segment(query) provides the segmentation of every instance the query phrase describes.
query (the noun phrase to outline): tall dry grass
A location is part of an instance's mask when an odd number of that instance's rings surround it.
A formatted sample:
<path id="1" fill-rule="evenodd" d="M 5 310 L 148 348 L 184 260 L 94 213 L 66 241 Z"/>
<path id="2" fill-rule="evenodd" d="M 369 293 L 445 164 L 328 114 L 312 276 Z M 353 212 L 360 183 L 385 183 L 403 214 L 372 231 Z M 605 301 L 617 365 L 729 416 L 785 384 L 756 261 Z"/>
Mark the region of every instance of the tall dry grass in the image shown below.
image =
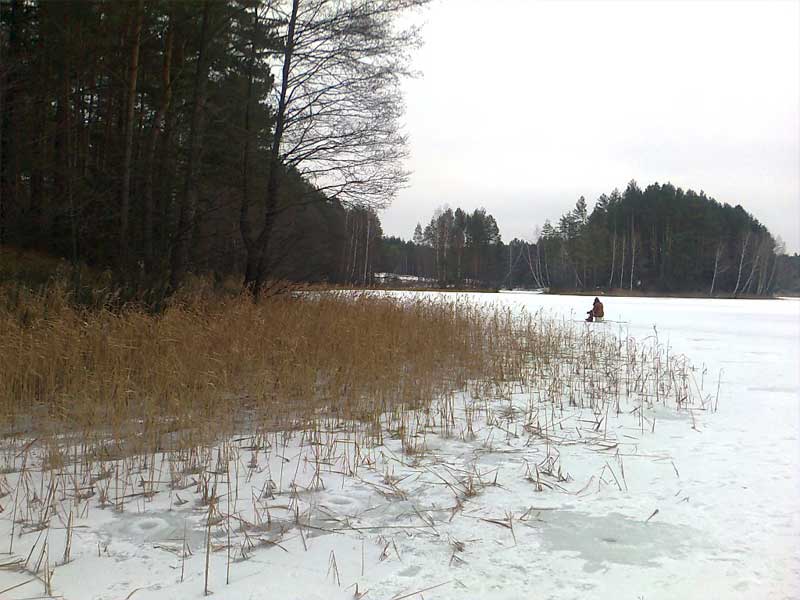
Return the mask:
<path id="1" fill-rule="evenodd" d="M 317 417 L 374 423 L 377 432 L 386 427 L 387 412 L 406 427 L 399 415 L 409 409 L 421 409 L 457 390 L 467 390 L 477 399 L 524 391 L 554 405 L 588 407 L 600 413 L 624 396 L 635 396 L 640 403 L 674 401 L 679 407 L 691 394 L 688 366 L 656 345 L 639 348 L 635 341 L 501 307 L 476 306 L 465 301 L 386 296 L 368 293 L 304 291 L 277 295 L 255 304 L 247 297 L 222 294 L 201 286 L 175 300 L 158 315 L 134 305 L 115 310 L 78 308 L 63 287 L 55 283 L 35 292 L 16 286 L 12 293 L 0 285 L 0 425 L 4 434 L 56 438 L 78 433 L 88 446 L 97 445 L 104 451 L 148 451 L 215 440 L 234 431 L 302 427 Z"/>
<path id="2" fill-rule="evenodd" d="M 656 406 L 712 408 L 685 357 L 674 355 L 653 336 L 640 342 L 610 329 L 551 319 L 508 307 L 471 304 L 465 300 L 304 289 L 265 298 L 260 304 L 198 282 L 157 312 L 124 301 L 109 287 L 87 286 L 76 299 L 75 287 L 56 278 L 32 287 L 15 280 L 0 284 L 0 494 L 9 520 L 2 540 L 10 557 L 0 567 L 22 572 L 52 596 L 52 574 L 71 561 L 73 528 L 94 526 L 90 516 L 96 508 L 141 513 L 193 507 L 181 513 L 189 520 L 198 507 L 207 512 L 203 525 L 204 589 L 221 584 L 220 565 L 211 555 L 226 549 L 225 582 L 229 582 L 233 563 L 247 560 L 260 547 L 275 547 L 295 528 L 304 544 L 303 529 L 331 527 L 315 507 L 314 493 L 325 488 L 325 480 L 349 478 L 391 500 L 405 500 L 419 488 L 402 482 L 429 474 L 452 491 L 455 505 L 438 520 L 443 525 L 492 482 L 473 462 L 471 469 L 454 469 L 445 459 L 438 474 L 437 438 L 458 438 L 478 453 L 491 452 L 493 442 L 531 451 L 522 476 L 536 492 L 565 489 L 570 479 L 559 458 L 560 446 L 580 444 L 602 455 L 616 450 L 618 469 L 606 460 L 596 484 L 628 489 L 618 445 L 638 426 L 644 432 L 655 428 Z M 182 577 L 192 553 L 184 525 L 183 541 L 159 546 L 177 554 Z M 349 516 L 339 520 L 326 509 L 335 530 L 352 529 Z M 393 522 L 377 537 L 386 552 L 386 531 L 404 531 Z M 409 460 L 398 461 L 389 436 Z M 78 543 L 74 555 L 87 556 L 87 547 Z M 513 532 L 513 514 L 507 514 L 507 527 Z"/>
<path id="3" fill-rule="evenodd" d="M 176 302 L 157 316 L 134 306 L 119 311 L 76 309 L 63 289 L 55 285 L 40 293 L 20 292 L 0 305 L 0 412 L 6 433 L 98 432 L 129 444 L 136 440 L 150 447 L 163 445 L 168 434 L 171 438 L 205 429 L 218 433 L 232 430 L 242 419 L 270 422 L 277 427 L 324 412 L 348 419 L 367 419 L 391 407 L 417 405 L 468 380 L 485 377 L 495 361 L 498 329 L 487 328 L 482 311 L 461 302 L 444 303 L 418 299 L 401 301 L 361 294 L 335 293 L 283 294 L 255 304 L 248 298 L 199 293 Z"/>

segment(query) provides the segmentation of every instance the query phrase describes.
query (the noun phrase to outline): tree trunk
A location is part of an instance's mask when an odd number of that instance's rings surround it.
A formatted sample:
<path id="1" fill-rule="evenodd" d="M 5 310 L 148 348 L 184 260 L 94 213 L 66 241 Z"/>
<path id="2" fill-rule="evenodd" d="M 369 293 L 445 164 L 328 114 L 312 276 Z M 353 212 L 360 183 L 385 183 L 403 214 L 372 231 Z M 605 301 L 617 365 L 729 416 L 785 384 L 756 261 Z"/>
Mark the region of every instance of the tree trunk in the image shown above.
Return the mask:
<path id="1" fill-rule="evenodd" d="M 635 265 L 636 253 L 637 247 L 635 231 L 634 217 L 631 215 L 631 266 L 630 275 L 629 290 L 632 290 L 633 286 L 633 281 Z"/>
<path id="2" fill-rule="evenodd" d="M 154 185 L 154 192 L 155 210 L 158 217 L 154 223 L 154 241 L 157 245 L 154 255 L 154 260 L 161 255 L 171 260 L 171 251 L 173 240 L 176 235 L 180 209 L 177 201 L 178 171 L 177 149 L 175 141 L 178 121 L 178 110 L 168 110 L 165 116 L 164 131 L 160 138 Z M 176 35 L 173 44 L 173 74 L 171 78 L 174 90 L 185 64 L 187 40 L 180 35 L 180 29 L 176 27 Z"/>
<path id="3" fill-rule="evenodd" d="M 339 272 L 338 276 L 341 281 L 345 280 L 348 269 L 349 243 L 347 239 L 347 235 L 350 215 L 349 211 L 345 210 L 344 213 L 344 237 L 342 245 L 340 262 L 339 267 Z M 250 257 L 250 253 L 248 251 L 248 261 Z"/>
<path id="4" fill-rule="evenodd" d="M 17 60 L 19 40 L 20 0 L 12 0 L 9 15 L 8 57 L 0 56 L 0 111 L 3 115 L 0 119 L 0 246 L 6 242 L 11 208 L 17 206 L 18 159 L 17 161 L 16 126 L 13 121 L 17 106 L 18 77 L 16 71 L 19 67 Z"/>
<path id="5" fill-rule="evenodd" d="M 574 273 L 575 277 L 575 281 L 576 289 L 583 289 L 584 287 L 583 281 L 581 279 L 575 263 L 572 263 Z"/>
<path id="6" fill-rule="evenodd" d="M 547 287 L 551 287 L 551 281 L 548 263 L 547 258 L 546 248 L 543 244 L 542 249 L 544 268 L 544 272 L 546 279 Z"/>
<path id="7" fill-rule="evenodd" d="M 612 239 L 612 261 L 610 274 L 609 281 L 609 288 L 611 288 L 613 284 L 613 277 L 615 268 L 616 246 L 616 229 Z"/>
<path id="8" fill-rule="evenodd" d="M 69 154 L 66 136 L 70 126 L 69 119 L 69 112 L 70 108 L 68 104 L 69 94 L 69 81 L 66 66 L 62 64 L 58 79 L 59 91 L 57 96 L 55 113 L 54 158 L 54 165 L 52 174 L 53 184 L 53 201 L 63 206 L 67 196 L 67 183 L 69 176 L 69 169 L 68 164 Z M 50 241 L 54 243 L 57 232 L 54 220 L 53 231 Z"/>
<path id="9" fill-rule="evenodd" d="M 535 246 L 536 252 L 536 260 L 537 282 L 537 287 L 541 289 L 542 288 L 547 287 L 546 282 L 545 274 L 543 269 L 542 260 L 542 250 L 537 242 Z"/>
<path id="10" fill-rule="evenodd" d="M 762 245 L 762 267 L 760 270 L 758 284 L 756 292 L 759 295 L 765 295 L 766 290 L 765 290 L 769 277 L 769 269 L 770 257 L 775 255 L 768 246 L 769 241 L 769 237 Z"/>
<path id="11" fill-rule="evenodd" d="M 735 288 L 733 292 L 734 298 L 738 292 L 741 279 L 742 269 L 747 247 L 751 233 L 752 232 L 748 231 L 745 237 L 743 244 L 738 271 L 738 273 Z"/>
<path id="12" fill-rule="evenodd" d="M 48 151 L 50 142 L 48 136 L 48 113 L 49 101 L 46 90 L 50 81 L 50 62 L 47 51 L 44 30 L 36 47 L 37 60 L 35 73 L 39 79 L 39 85 L 35 86 L 33 108 L 34 115 L 33 124 L 34 140 L 32 145 L 36 149 L 32 154 L 33 158 L 31 169 L 31 193 L 28 218 L 28 227 L 33 247 L 44 247 L 44 234 L 43 209 L 46 203 L 45 194 L 45 170 L 48 163 Z M 47 15 L 46 4 L 40 3 L 38 7 L 38 18 L 43 31 L 43 24 L 47 22 Z"/>
<path id="13" fill-rule="evenodd" d="M 456 274 L 457 282 L 459 286 L 463 286 L 462 268 L 463 246 L 463 234 L 459 233 L 460 236 L 462 236 L 459 240 L 459 244 L 457 248 L 456 259 Z"/>
<path id="14" fill-rule="evenodd" d="M 279 171 L 282 167 L 280 156 L 281 143 L 286 119 L 288 81 L 291 70 L 295 39 L 295 30 L 300 0 L 292 0 L 292 9 L 289 21 L 283 59 L 281 86 L 276 116 L 276 124 L 270 151 L 264 225 L 256 244 L 260 252 L 255 280 L 246 279 L 244 284 L 257 298 L 268 274 L 267 255 L 275 220 L 275 213 L 279 184 Z"/>
<path id="15" fill-rule="evenodd" d="M 66 205 L 67 211 L 62 208 L 60 212 L 68 214 L 69 237 L 71 260 L 74 268 L 73 273 L 78 273 L 77 267 L 78 257 L 78 239 L 77 220 L 72 187 L 72 118 L 71 95 L 72 87 L 70 54 L 65 51 L 62 60 L 56 111 L 55 160 L 56 164 L 53 175 L 56 200 L 62 207 Z M 72 36 L 71 21 L 69 17 L 69 11 L 62 7 L 58 14 L 62 17 L 63 27 L 63 43 L 65 48 L 71 48 Z M 55 231 L 56 237 L 53 241 L 58 244 L 60 236 L 66 232 L 61 228 L 65 223 L 61 221 Z"/>
<path id="16" fill-rule="evenodd" d="M 513 289 L 512 262 L 512 247 L 510 243 L 509 245 L 509 263 L 508 276 L 507 276 L 509 283 L 509 289 Z"/>
<path id="17" fill-rule="evenodd" d="M 666 269 L 671 249 L 671 237 L 669 220 L 667 221 L 664 230 L 664 234 L 662 237 L 662 245 L 660 254 L 659 271 L 659 279 L 662 286 L 666 286 Z"/>
<path id="18" fill-rule="evenodd" d="M 719 270 L 719 262 L 722 251 L 722 242 L 720 242 L 717 247 L 715 255 L 715 259 L 714 270 L 710 289 L 709 294 L 710 297 L 713 297 L 715 286 L 715 284 Z"/>
<path id="19" fill-rule="evenodd" d="M 180 211 L 172 254 L 170 280 L 170 286 L 173 291 L 177 289 L 183 280 L 188 269 L 189 252 L 192 239 L 198 195 L 198 183 L 202 150 L 208 75 L 208 61 L 207 52 L 210 0 L 204 0 L 200 42 L 194 81 L 193 106 L 189 137 L 189 156 L 186 168 L 185 183 L 181 200 Z"/>
<path id="20" fill-rule="evenodd" d="M 130 199 L 130 186 L 132 165 L 134 125 L 138 74 L 139 54 L 143 16 L 143 6 L 144 0 L 138 0 L 135 10 L 134 23 L 131 42 L 125 123 L 125 128 L 123 148 L 122 176 L 120 198 L 120 216 L 118 262 L 123 269 L 127 266 L 129 255 L 129 221 Z"/>
<path id="21" fill-rule="evenodd" d="M 173 16 L 170 12 L 164 44 L 164 51 L 162 73 L 162 95 L 161 102 L 154 118 L 147 147 L 146 162 L 146 172 L 143 192 L 144 208 L 144 216 L 143 239 L 145 265 L 148 272 L 152 271 L 154 264 L 154 196 L 155 158 L 158 140 L 165 123 L 166 114 L 171 104 L 172 92 L 171 69 L 174 32 Z"/>
<path id="22" fill-rule="evenodd" d="M 357 217 L 354 221 L 354 225 L 352 237 L 352 259 L 350 267 L 349 281 L 355 284 L 356 280 L 355 275 L 357 267 L 358 235 L 360 230 L 361 220 Z"/>
<path id="23" fill-rule="evenodd" d="M 256 242 L 253 238 L 252 229 L 250 221 L 250 207 L 251 203 L 249 179 L 252 149 L 251 114 L 253 99 L 253 84 L 256 55 L 256 35 L 258 27 L 258 10 L 256 6 L 253 13 L 253 35 L 251 40 L 250 55 L 248 60 L 247 89 L 244 122 L 244 133 L 245 137 L 242 161 L 242 200 L 239 219 L 239 228 L 246 252 L 245 283 L 255 280 L 261 258 L 260 253 L 256 247 Z"/>
<path id="24" fill-rule="evenodd" d="M 764 292 L 765 295 L 770 293 L 773 289 L 774 284 L 779 262 L 779 256 L 773 253 L 773 266 L 771 274 L 768 279 Z"/>
<path id="25" fill-rule="evenodd" d="M 758 270 L 761 257 L 761 252 L 758 243 L 758 237 L 755 243 L 756 244 L 754 248 L 755 252 L 751 266 L 751 270 L 747 280 L 743 286 L 741 291 L 747 294 L 750 290 L 754 275 Z"/>
<path id="26" fill-rule="evenodd" d="M 364 268 L 363 275 L 363 285 L 367 285 L 367 278 L 369 258 L 369 251 L 371 228 L 371 216 L 368 212 L 366 215 L 367 221 L 366 237 L 365 246 Z"/>

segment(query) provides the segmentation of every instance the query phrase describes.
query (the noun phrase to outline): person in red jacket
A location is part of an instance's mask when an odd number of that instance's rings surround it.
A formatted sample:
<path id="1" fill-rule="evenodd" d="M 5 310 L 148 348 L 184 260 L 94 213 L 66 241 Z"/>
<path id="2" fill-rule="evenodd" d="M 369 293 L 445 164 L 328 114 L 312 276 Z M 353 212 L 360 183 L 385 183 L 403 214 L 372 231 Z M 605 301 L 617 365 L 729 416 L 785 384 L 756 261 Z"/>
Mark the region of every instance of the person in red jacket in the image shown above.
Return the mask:
<path id="1" fill-rule="evenodd" d="M 602 302 L 596 297 L 594 300 L 592 309 L 587 312 L 588 316 L 586 320 L 590 322 L 597 320 L 602 320 L 604 316 L 604 310 Z"/>

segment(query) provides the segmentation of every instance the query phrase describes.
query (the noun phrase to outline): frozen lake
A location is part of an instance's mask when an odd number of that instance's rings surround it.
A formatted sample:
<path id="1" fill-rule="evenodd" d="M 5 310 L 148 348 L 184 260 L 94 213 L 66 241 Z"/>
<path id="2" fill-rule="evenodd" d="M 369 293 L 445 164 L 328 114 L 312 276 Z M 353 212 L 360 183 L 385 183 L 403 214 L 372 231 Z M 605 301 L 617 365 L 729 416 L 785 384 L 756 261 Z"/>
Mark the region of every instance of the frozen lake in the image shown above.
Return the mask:
<path id="1" fill-rule="evenodd" d="M 653 335 L 656 326 L 660 341 L 667 341 L 674 351 L 687 354 L 698 368 L 706 367 L 705 387 L 715 393 L 718 376 L 722 369 L 718 413 L 703 416 L 697 431 L 674 423 L 642 441 L 641 452 L 668 452 L 679 471 L 681 477 L 645 464 L 627 467 L 637 483 L 622 497 L 585 499 L 583 509 L 593 516 L 560 527 L 561 538 L 553 546 L 582 563 L 573 565 L 574 577 L 593 584 L 589 595 L 569 591 L 569 569 L 558 568 L 561 591 L 544 584 L 553 598 L 589 597 L 608 598 L 800 598 L 800 300 L 740 300 L 603 297 L 606 319 L 626 322 L 599 325 L 642 338 Z M 587 549 L 575 531 L 592 527 L 603 514 L 634 513 L 638 505 L 644 513 L 660 507 L 659 522 L 677 528 L 672 547 L 653 549 L 650 540 L 640 539 L 626 549 L 630 562 L 603 559 L 602 541 Z M 468 295 L 477 302 L 498 302 L 552 313 L 566 319 L 582 319 L 593 298 L 515 293 Z M 535 558 L 546 569 L 554 560 L 553 556 Z M 590 578 L 585 575 L 594 566 L 600 568 Z"/>
<path id="2" fill-rule="evenodd" d="M 655 406 L 653 430 L 640 429 L 628 411 L 606 423 L 612 445 L 597 448 L 575 426 L 582 415 L 546 403 L 545 411 L 560 412 L 573 435 L 540 436 L 520 416 L 532 402 L 523 392 L 493 403 L 473 436 L 426 434 L 423 451 L 406 453 L 398 436 L 387 430 L 380 445 L 358 446 L 358 440 L 336 426 L 307 438 L 306 432 L 273 432 L 255 444 L 245 436 L 228 444 L 222 468 L 219 448 L 201 448 L 204 459 L 158 455 L 92 467 L 92 491 L 129 498 L 124 511 L 115 511 L 96 494 L 78 504 L 69 562 L 60 565 L 70 504 L 59 492 L 60 521 L 51 518 L 51 528 L 15 537 L 13 555 L 0 562 L 0 596 L 18 599 L 40 597 L 43 582 L 29 573 L 38 556 L 54 566 L 53 595 L 69 599 L 146 600 L 204 597 L 206 565 L 214 598 L 242 599 L 274 597 L 290 600 L 515 599 L 795 599 L 800 597 L 800 306 L 797 300 L 738 300 L 603 298 L 607 323 L 570 325 L 605 329 L 618 336 L 657 340 L 691 359 L 702 394 L 716 399 L 719 380 L 718 411 L 681 411 Z M 462 295 L 474 302 L 503 304 L 571 322 L 582 320 L 593 298 L 503 293 Z M 17 475 L 12 468 L 1 492 L 0 541 L 8 543 L 12 526 L 9 509 Z M 212 479 L 220 499 L 214 527 L 198 491 Z M 539 483 L 539 470 L 557 456 L 544 488 Z M 118 473 L 134 473 L 129 488 L 116 489 Z M 144 477 L 157 482 L 151 497 L 143 498 Z M 459 396 L 453 406 L 465 412 L 471 399 Z M 28 557 L 29 571 L 13 568 Z M 35 475 L 32 488 L 47 488 Z"/>

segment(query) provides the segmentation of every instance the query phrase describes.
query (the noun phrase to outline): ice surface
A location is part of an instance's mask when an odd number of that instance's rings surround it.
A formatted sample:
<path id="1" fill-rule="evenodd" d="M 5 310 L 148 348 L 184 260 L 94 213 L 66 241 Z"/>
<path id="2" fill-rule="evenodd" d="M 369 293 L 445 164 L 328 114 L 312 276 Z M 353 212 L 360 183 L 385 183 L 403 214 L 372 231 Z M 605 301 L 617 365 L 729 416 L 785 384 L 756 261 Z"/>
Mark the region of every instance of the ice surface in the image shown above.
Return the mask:
<path id="1" fill-rule="evenodd" d="M 133 599 L 202 598 L 206 548 L 210 546 L 209 585 L 215 598 L 350 599 L 367 592 L 366 599 L 660 598 L 799 598 L 800 586 L 800 302 L 789 300 L 720 300 L 636 298 L 603 298 L 607 322 L 574 326 L 602 328 L 641 339 L 656 337 L 696 363 L 698 387 L 715 399 L 719 380 L 718 411 L 681 412 L 657 408 L 655 430 L 642 432 L 630 419 L 615 422 L 616 449 L 606 452 L 574 442 L 554 448 L 527 435 L 516 423 L 485 425 L 475 438 L 429 434 L 420 455 L 404 455 L 401 441 L 388 435 L 381 447 L 355 449 L 350 438 L 334 443 L 348 450 L 327 457 L 320 454 L 338 434 L 330 432 L 318 440 L 302 434 L 277 434 L 249 449 L 247 440 L 231 451 L 230 472 L 205 473 L 206 482 L 226 491 L 228 475 L 239 482 L 230 512 L 248 523 L 248 534 L 208 522 L 208 507 L 200 501 L 203 478 L 188 464 L 175 480 L 159 456 L 155 495 L 129 488 L 124 512 L 101 507 L 95 495 L 75 516 L 71 561 L 61 566 L 66 538 L 64 523 L 54 520 L 48 530 L 15 536 L 13 553 L 0 561 L 0 597 L 13 599 L 42 596 L 43 578 L 9 564 L 30 557 L 29 568 L 45 546 L 52 569 L 52 594 L 69 599 Z M 471 294 L 470 300 L 523 307 L 569 321 L 582 319 L 592 298 L 525 294 Z M 0 499 L 0 552 L 6 552 L 11 528 L 10 508 L 17 475 L 6 474 L 7 495 Z M 531 469 L 557 455 L 563 478 L 540 476 L 547 486 L 538 486 Z M 226 584 L 228 533 L 232 536 L 230 583 Z M 221 494 L 218 510 L 227 513 L 228 494 Z M 144 480 L 155 464 L 138 464 Z M 459 395 L 455 404 L 465 410 L 471 399 Z M 69 514 L 69 502 L 61 501 L 60 514 Z M 524 397 L 510 403 L 521 410 Z"/>

